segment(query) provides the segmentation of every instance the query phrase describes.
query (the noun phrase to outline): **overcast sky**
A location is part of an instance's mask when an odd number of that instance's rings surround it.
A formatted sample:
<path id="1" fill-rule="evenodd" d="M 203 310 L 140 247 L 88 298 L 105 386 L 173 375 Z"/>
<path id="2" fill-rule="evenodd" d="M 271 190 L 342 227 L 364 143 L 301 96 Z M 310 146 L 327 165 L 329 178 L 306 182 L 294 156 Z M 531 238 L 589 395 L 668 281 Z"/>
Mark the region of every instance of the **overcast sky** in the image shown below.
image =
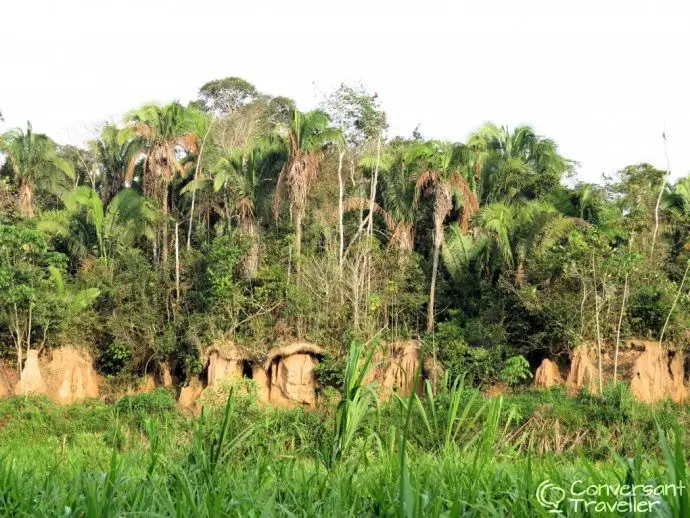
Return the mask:
<path id="1" fill-rule="evenodd" d="M 242 76 L 267 93 L 292 97 L 302 110 L 313 107 L 322 99 L 317 88 L 328 93 L 342 82 L 361 82 L 378 93 L 389 118 L 392 134 L 409 135 L 418 123 L 424 137 L 462 140 L 485 120 L 512 126 L 525 122 L 558 142 L 564 155 L 581 163 L 579 178 L 592 181 L 625 165 L 645 161 L 666 168 L 662 132 L 666 130 L 671 167 L 675 177 L 690 173 L 690 103 L 689 98 L 690 4 L 689 0 L 584 0 L 406 1 L 347 0 L 342 2 L 258 0 L 240 2 L 226 1 L 121 0 L 110 2 L 91 0 L 4 0 L 0 9 L 0 108 L 5 118 L 0 131 L 31 120 L 36 130 L 47 133 L 61 143 L 83 141 L 103 119 L 118 120 L 124 112 L 148 101 L 191 100 L 205 81 L 228 76 Z"/>

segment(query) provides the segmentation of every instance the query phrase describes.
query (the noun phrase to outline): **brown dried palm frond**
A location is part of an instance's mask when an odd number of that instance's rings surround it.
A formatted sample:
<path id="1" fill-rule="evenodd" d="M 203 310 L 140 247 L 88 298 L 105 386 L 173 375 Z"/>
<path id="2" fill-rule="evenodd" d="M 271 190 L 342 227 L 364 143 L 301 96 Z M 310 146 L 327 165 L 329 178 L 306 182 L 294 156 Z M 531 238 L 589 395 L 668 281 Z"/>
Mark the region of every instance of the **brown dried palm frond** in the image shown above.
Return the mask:
<path id="1" fill-rule="evenodd" d="M 414 247 L 414 228 L 412 223 L 399 222 L 392 233 L 390 240 L 390 244 L 401 250 L 411 251 Z"/>
<path id="2" fill-rule="evenodd" d="M 453 206 L 451 192 L 446 188 L 436 188 L 434 199 L 434 218 L 437 227 L 442 226 L 443 222 L 451 211 Z"/>
<path id="3" fill-rule="evenodd" d="M 343 203 L 343 211 L 348 212 L 358 210 L 370 210 L 371 202 L 368 198 L 362 197 L 347 197 Z M 384 221 L 389 232 L 393 232 L 396 227 L 396 222 L 391 217 L 386 210 L 377 203 L 373 202 L 373 211 L 383 216 Z"/>
<path id="4" fill-rule="evenodd" d="M 186 174 L 186 170 L 177 158 L 174 146 L 170 145 L 165 146 L 166 152 L 166 163 L 167 167 L 165 167 L 164 173 L 168 181 L 172 181 L 175 171 L 179 174 L 184 177 Z"/>
<path id="5" fill-rule="evenodd" d="M 439 183 L 441 179 L 439 173 L 435 171 L 431 170 L 427 170 L 422 173 L 418 178 L 415 184 L 416 188 L 415 197 L 415 202 L 419 202 L 418 201 L 421 191 L 425 188 L 429 186 L 433 186 Z"/>
<path id="6" fill-rule="evenodd" d="M 287 162 L 281 170 L 277 180 L 276 187 L 276 191 L 274 199 L 274 218 L 277 223 L 278 218 L 280 205 L 281 201 L 281 197 L 283 186 L 285 182 L 286 175 L 285 170 L 286 172 Z"/>
<path id="7" fill-rule="evenodd" d="M 141 161 L 143 156 L 144 164 L 144 171 L 148 165 L 148 156 L 142 153 L 138 153 L 132 156 L 128 164 L 125 176 L 125 180 L 128 185 L 131 186 L 133 181 L 134 173 L 137 164 Z"/>
<path id="8" fill-rule="evenodd" d="M 286 162 L 281 171 L 277 183 L 274 204 L 274 217 L 277 221 L 281 200 L 281 195 L 284 184 L 287 188 L 288 196 L 297 210 L 301 210 L 305 207 L 310 186 L 316 178 L 321 152 L 316 152 L 306 153 L 299 151 L 295 151 L 293 158 Z M 291 146 L 293 138 L 290 136 Z"/>
<path id="9" fill-rule="evenodd" d="M 141 122 L 137 122 L 133 127 L 135 134 L 146 139 L 150 139 L 154 136 L 154 131 L 152 127 L 145 123 Z"/>
<path id="10" fill-rule="evenodd" d="M 177 138 L 174 143 L 177 146 L 181 147 L 189 153 L 196 155 L 199 153 L 199 140 L 197 136 L 192 134 L 188 134 Z"/>
<path id="11" fill-rule="evenodd" d="M 235 207 L 237 212 L 239 216 L 242 221 L 252 219 L 254 215 L 254 206 L 253 202 L 250 197 L 244 196 L 237 201 Z"/>
<path id="12" fill-rule="evenodd" d="M 468 232 L 470 218 L 479 211 L 479 203 L 478 198 L 464 177 L 456 173 L 451 177 L 451 183 L 455 190 L 459 192 L 459 196 L 461 199 L 462 210 L 461 225 L 463 232 Z"/>

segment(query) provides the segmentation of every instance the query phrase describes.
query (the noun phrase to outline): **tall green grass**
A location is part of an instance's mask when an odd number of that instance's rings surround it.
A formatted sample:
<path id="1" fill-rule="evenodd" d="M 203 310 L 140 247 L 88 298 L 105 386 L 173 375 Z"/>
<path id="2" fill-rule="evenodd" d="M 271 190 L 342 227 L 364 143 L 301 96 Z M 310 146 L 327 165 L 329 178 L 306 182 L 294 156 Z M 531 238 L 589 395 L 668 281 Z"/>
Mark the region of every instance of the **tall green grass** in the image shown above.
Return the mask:
<path id="1" fill-rule="evenodd" d="M 619 455 L 611 443 L 606 456 L 576 455 L 558 456 L 527 447 L 526 433 L 553 434 L 555 430 L 531 430 L 529 408 L 549 404 L 549 394 L 487 400 L 461 379 L 443 385 L 437 393 L 427 382 L 422 393 L 380 404 L 372 390 L 363 384 L 373 353 L 353 344 L 344 379 L 344 389 L 338 406 L 317 412 L 265 409 L 230 388 L 224 406 L 206 408 L 198 418 L 184 417 L 168 406 L 173 396 L 163 392 L 139 396 L 113 407 L 96 403 L 62 408 L 41 399 L 21 398 L 0 402 L 0 516 L 63 516 L 86 517 L 156 516 L 195 517 L 247 516 L 517 516 L 555 516 L 537 500 L 537 489 L 544 480 L 566 489 L 578 479 L 588 484 L 688 484 L 687 454 L 682 427 L 670 424 L 667 416 L 656 420 L 654 437 L 638 441 L 634 455 Z M 619 398 L 609 405 L 605 400 L 583 399 L 579 401 L 600 425 L 618 426 L 620 415 L 623 423 L 636 424 L 635 408 L 616 415 L 613 408 L 623 400 Z M 653 516 L 690 516 L 687 488 L 684 493 L 659 496 Z M 562 501 L 557 508 L 565 516 L 593 516 Z M 613 506 L 621 498 L 603 494 L 600 501 Z M 560 410 L 556 404 L 554 412 L 566 424 L 568 410 Z M 617 512 L 604 510 L 596 516 L 619 516 Z M 653 441 L 658 450 L 646 448 Z"/>

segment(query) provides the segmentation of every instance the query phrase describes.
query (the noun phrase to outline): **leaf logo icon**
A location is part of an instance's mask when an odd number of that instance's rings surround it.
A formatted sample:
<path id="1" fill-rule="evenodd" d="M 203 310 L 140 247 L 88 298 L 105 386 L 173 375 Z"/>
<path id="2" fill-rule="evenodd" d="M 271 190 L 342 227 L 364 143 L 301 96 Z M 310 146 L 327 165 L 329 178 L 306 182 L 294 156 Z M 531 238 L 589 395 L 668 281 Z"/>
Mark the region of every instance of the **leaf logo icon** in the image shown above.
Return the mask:
<path id="1" fill-rule="evenodd" d="M 547 479 L 540 483 L 536 491 L 536 498 L 539 504 L 548 510 L 549 513 L 560 513 L 558 506 L 565 498 L 566 493 L 564 489 Z"/>

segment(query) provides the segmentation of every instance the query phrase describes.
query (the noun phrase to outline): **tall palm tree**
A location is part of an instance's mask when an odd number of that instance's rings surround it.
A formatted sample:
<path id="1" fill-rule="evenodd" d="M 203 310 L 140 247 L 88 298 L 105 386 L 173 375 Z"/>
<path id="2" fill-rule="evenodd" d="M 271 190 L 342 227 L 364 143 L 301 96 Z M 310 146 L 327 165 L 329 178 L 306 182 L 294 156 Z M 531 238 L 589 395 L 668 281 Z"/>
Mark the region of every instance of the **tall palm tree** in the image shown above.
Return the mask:
<path id="1" fill-rule="evenodd" d="M 199 150 L 199 141 L 198 130 L 207 115 L 192 106 L 186 108 L 177 102 L 162 106 L 150 103 L 124 117 L 128 127 L 119 135 L 122 142 L 135 137 L 138 152 L 130 161 L 126 175 L 126 182 L 131 185 L 136 167 L 141 166 L 143 192 L 158 202 L 162 213 L 162 264 L 167 265 L 169 245 L 168 241 L 169 209 L 169 187 L 176 174 L 186 176 L 186 170 L 182 165 L 178 156 L 178 149 L 195 156 Z"/>
<path id="2" fill-rule="evenodd" d="M 97 160 L 101 187 L 100 192 L 102 201 L 107 204 L 124 186 L 127 171 L 134 154 L 137 152 L 136 139 L 128 139 L 123 142 L 120 136 L 120 130 L 113 124 L 108 124 L 103 127 L 100 137 L 96 140 L 91 142 L 90 146 Z"/>
<path id="3" fill-rule="evenodd" d="M 317 176 L 319 166 L 326 148 L 341 138 L 339 130 L 329 127 L 329 117 L 324 113 L 317 110 L 305 113 L 295 110 L 290 123 L 285 129 L 284 135 L 287 149 L 287 159 L 279 174 L 276 191 L 274 210 L 274 218 L 278 217 L 283 186 L 286 186 L 288 199 L 290 200 L 296 235 L 295 252 L 298 269 L 301 256 L 302 230 L 302 222 L 306 211 L 309 191 Z"/>
<path id="4" fill-rule="evenodd" d="M 35 192 L 41 190 L 54 194 L 59 194 L 70 189 L 75 177 L 74 166 L 65 159 L 58 156 L 56 144 L 46 135 L 33 132 L 31 124 L 27 122 L 27 131 L 18 128 L 11 130 L 0 136 L 0 150 L 8 156 L 7 166 L 10 174 L 17 187 L 19 195 L 19 207 L 21 214 L 27 217 L 33 217 L 35 210 Z"/>
<path id="5" fill-rule="evenodd" d="M 511 131 L 507 128 L 488 123 L 481 127 L 468 138 L 468 147 L 474 151 L 474 163 L 479 195 L 482 204 L 523 199 L 534 199 L 546 193 L 558 185 L 562 176 L 572 168 L 574 163 L 559 155 L 557 145 L 553 140 L 537 135 L 531 127 L 522 125 Z"/>
<path id="6" fill-rule="evenodd" d="M 416 183 L 416 200 L 424 193 L 432 195 L 434 205 L 433 210 L 434 230 L 432 272 L 427 319 L 427 331 L 432 332 L 434 328 L 435 292 L 440 252 L 444 241 L 444 222 L 453 209 L 454 199 L 462 212 L 462 228 L 467 229 L 470 219 L 478 207 L 477 198 L 468 181 L 470 161 L 469 149 L 462 145 L 432 141 L 412 147 L 408 160 L 414 162 L 419 174 Z"/>
<path id="7" fill-rule="evenodd" d="M 389 236 L 389 246 L 402 252 L 407 253 L 412 252 L 414 245 L 414 224 L 419 211 L 415 202 L 416 186 L 414 175 L 414 164 L 409 152 L 409 146 L 399 146 L 391 152 L 383 152 L 378 159 L 379 170 L 382 187 L 381 191 L 381 204 L 375 202 L 373 206 L 375 212 L 383 216 Z M 345 210 L 364 210 L 371 206 L 371 201 L 367 198 L 351 197 L 346 200 Z M 366 155 L 360 162 L 360 166 L 369 170 L 373 170 L 377 161 L 377 155 Z"/>
<path id="8" fill-rule="evenodd" d="M 226 157 L 222 157 L 215 166 L 214 190 L 218 191 L 224 187 L 229 191 L 232 215 L 238 218 L 240 231 L 250 240 L 249 249 L 242 263 L 242 270 L 245 277 L 252 277 L 258 269 L 260 260 L 259 231 L 261 213 L 266 213 L 259 205 L 268 200 L 268 193 L 274 188 L 284 160 L 281 144 L 269 135 L 256 139 L 245 147 L 233 151 Z"/>

